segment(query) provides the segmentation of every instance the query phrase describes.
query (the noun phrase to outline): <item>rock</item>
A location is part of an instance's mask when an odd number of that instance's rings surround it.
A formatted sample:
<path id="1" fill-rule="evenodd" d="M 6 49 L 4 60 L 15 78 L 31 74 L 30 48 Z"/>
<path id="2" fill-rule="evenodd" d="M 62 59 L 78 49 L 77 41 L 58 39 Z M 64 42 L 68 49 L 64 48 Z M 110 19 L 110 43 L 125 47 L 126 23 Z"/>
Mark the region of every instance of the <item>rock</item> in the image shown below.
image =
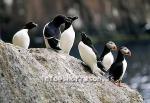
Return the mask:
<path id="1" fill-rule="evenodd" d="M 81 65 L 81 61 L 71 56 L 62 53 L 58 53 L 54 51 L 43 48 L 35 48 L 27 50 L 22 48 L 17 47 L 11 44 L 0 41 L 0 103 L 142 103 L 143 101 L 142 97 L 137 91 L 132 89 L 126 85 L 125 87 L 118 87 L 109 81 L 103 76 L 99 77 L 95 77 L 89 70 L 85 68 Z"/>

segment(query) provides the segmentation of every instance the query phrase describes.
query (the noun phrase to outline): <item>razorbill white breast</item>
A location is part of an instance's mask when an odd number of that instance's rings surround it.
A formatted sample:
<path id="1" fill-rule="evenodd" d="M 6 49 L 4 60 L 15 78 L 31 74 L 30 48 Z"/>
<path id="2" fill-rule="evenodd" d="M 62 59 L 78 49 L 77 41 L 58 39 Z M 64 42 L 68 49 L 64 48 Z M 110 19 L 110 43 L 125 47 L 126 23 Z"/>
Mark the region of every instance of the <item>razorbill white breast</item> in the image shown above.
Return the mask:
<path id="1" fill-rule="evenodd" d="M 118 52 L 118 53 L 117 57 L 115 61 L 112 65 L 109 70 L 109 78 L 111 81 L 112 79 L 115 84 L 117 83 L 119 87 L 120 85 L 121 87 L 121 81 L 125 73 L 127 66 L 127 62 L 125 58 L 125 55 L 130 56 L 131 56 L 131 51 L 126 47 L 121 47 Z"/>
<path id="2" fill-rule="evenodd" d="M 47 48 L 51 48 L 57 51 L 57 50 L 61 50 L 60 46 L 59 45 L 60 37 L 61 35 L 60 26 L 68 20 L 69 20 L 66 16 L 62 15 L 59 15 L 57 16 L 51 21 L 47 23 L 44 27 L 43 31 L 43 35 L 45 42 L 45 44 Z"/>
<path id="3" fill-rule="evenodd" d="M 37 26 L 38 25 L 33 22 L 30 22 L 24 25 L 26 26 L 22 27 L 24 28 L 20 30 L 16 33 L 15 34 L 13 37 L 12 43 L 15 45 L 16 45 L 23 48 L 28 49 L 30 43 L 30 39 L 28 34 L 28 30 L 29 30 Z"/>
<path id="4" fill-rule="evenodd" d="M 76 17 L 69 17 L 68 16 L 69 20 L 65 22 L 65 26 L 64 31 L 61 35 L 60 42 L 60 47 L 63 51 L 64 53 L 69 54 L 74 42 L 75 36 L 75 32 L 73 28 L 72 24 L 74 20 L 78 19 L 78 17 L 74 16 Z"/>
<path id="5" fill-rule="evenodd" d="M 85 33 L 81 33 L 82 39 L 79 43 L 78 48 L 80 55 L 85 64 L 89 66 L 91 69 L 93 74 L 97 76 L 99 76 L 99 74 L 104 74 L 103 71 L 101 71 L 102 68 L 99 68 L 98 65 L 102 66 L 101 67 L 103 66 L 99 64 L 101 63 L 102 62 L 98 62 L 99 57 L 97 52 L 93 45 L 91 40 L 90 39 Z"/>
<path id="6" fill-rule="evenodd" d="M 102 53 L 100 57 L 103 65 L 104 66 L 106 71 L 108 71 L 108 70 L 113 63 L 114 61 L 114 57 L 111 51 L 116 51 L 117 49 L 117 47 L 115 43 L 111 41 L 108 41 L 105 45 Z"/>

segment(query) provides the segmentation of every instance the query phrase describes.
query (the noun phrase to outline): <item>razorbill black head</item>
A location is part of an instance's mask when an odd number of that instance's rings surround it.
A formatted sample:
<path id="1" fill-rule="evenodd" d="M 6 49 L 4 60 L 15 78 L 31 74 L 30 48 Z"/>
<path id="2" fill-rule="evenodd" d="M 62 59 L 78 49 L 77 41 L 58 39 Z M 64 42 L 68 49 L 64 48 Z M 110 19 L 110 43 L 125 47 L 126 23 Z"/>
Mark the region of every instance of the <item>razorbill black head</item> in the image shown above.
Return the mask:
<path id="1" fill-rule="evenodd" d="M 66 17 L 68 18 L 65 23 L 65 27 L 64 30 L 67 30 L 72 24 L 77 18 L 78 20 L 78 17 L 76 16 L 73 17 L 69 16 L 70 17 Z"/>
<path id="2" fill-rule="evenodd" d="M 123 46 L 123 47 L 120 48 L 118 52 L 118 54 L 116 60 L 112 65 L 110 68 L 109 73 L 110 77 L 108 78 L 111 80 L 113 80 L 113 82 L 118 83 L 120 84 L 117 86 L 121 86 L 121 81 L 125 73 L 127 66 L 127 62 L 124 56 L 127 56 L 125 55 L 130 56 L 131 56 L 131 52 L 128 48 Z"/>
<path id="3" fill-rule="evenodd" d="M 12 39 L 13 44 L 19 46 L 23 48 L 28 49 L 30 43 L 30 39 L 28 34 L 28 30 L 29 30 L 37 26 L 37 24 L 33 22 L 28 22 L 30 23 L 25 24 L 24 28 L 20 30 L 16 33 L 15 34 L 13 37 L 13 41 Z"/>
<path id="4" fill-rule="evenodd" d="M 24 29 L 31 29 L 38 26 L 37 25 L 37 24 L 33 22 L 28 22 L 30 23 L 25 24 Z"/>
<path id="5" fill-rule="evenodd" d="M 60 27 L 59 26 L 67 21 L 69 21 L 69 20 L 66 16 L 62 15 L 57 15 L 53 20 L 52 22 L 54 23 L 56 27 Z"/>
<path id="6" fill-rule="evenodd" d="M 104 73 L 100 70 L 102 69 L 98 67 L 98 57 L 99 57 L 97 52 L 93 45 L 91 40 L 86 34 L 82 32 L 81 35 L 82 40 L 80 42 L 78 46 L 78 48 L 80 55 L 82 59 L 85 63 L 87 65 L 90 67 L 94 75 L 95 74 L 97 76 L 101 73 L 102 74 Z"/>
<path id="7" fill-rule="evenodd" d="M 81 34 L 81 39 L 83 43 L 89 46 L 93 45 L 91 40 L 83 31 Z"/>

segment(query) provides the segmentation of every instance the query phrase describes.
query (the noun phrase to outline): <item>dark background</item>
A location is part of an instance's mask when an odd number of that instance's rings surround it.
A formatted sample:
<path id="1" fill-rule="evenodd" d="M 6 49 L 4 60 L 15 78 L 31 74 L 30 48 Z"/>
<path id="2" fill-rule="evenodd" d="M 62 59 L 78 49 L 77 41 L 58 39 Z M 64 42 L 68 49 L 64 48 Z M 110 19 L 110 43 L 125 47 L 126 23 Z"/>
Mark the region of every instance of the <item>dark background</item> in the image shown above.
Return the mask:
<path id="1" fill-rule="evenodd" d="M 44 25 L 58 14 L 70 15 L 74 15 L 79 16 L 79 19 L 74 23 L 74 27 L 76 31 L 76 38 L 74 46 L 70 54 L 76 57 L 80 59 L 77 47 L 79 40 L 80 42 L 80 37 L 79 33 L 84 30 L 91 37 L 94 44 L 97 50 L 101 53 L 104 45 L 108 40 L 112 40 L 119 46 L 123 45 L 128 47 L 132 52 L 132 58 L 127 58 L 128 64 L 127 72 L 124 78 L 124 82 L 128 84 L 133 88 L 138 89 L 144 97 L 146 103 L 150 103 L 150 44 L 150 0 L 0 0 L 0 37 L 3 41 L 11 43 L 13 35 L 20 29 L 22 28 L 24 24 L 30 21 L 33 21 L 39 24 L 39 26 L 33 30 L 29 31 L 29 33 L 31 40 L 30 48 L 45 47 L 42 35 L 42 30 Z M 116 55 L 116 53 L 113 54 Z"/>

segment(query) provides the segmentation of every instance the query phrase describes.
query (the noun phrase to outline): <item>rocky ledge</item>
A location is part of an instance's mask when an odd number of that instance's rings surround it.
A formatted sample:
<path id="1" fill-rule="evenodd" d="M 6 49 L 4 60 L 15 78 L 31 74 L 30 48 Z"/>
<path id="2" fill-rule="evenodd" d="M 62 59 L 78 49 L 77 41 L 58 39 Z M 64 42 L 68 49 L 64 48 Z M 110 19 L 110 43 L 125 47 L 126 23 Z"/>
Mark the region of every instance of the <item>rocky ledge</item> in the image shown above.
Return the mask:
<path id="1" fill-rule="evenodd" d="M 126 85 L 125 87 L 118 87 L 109 81 L 103 76 L 99 77 L 95 77 L 89 70 L 81 65 L 81 61 L 71 56 L 62 53 L 58 53 L 54 51 L 43 48 L 35 48 L 27 50 L 22 48 L 17 47 L 11 44 L 0 41 L 0 103 L 143 103 L 143 99 L 141 95 L 137 91 L 132 89 Z"/>

